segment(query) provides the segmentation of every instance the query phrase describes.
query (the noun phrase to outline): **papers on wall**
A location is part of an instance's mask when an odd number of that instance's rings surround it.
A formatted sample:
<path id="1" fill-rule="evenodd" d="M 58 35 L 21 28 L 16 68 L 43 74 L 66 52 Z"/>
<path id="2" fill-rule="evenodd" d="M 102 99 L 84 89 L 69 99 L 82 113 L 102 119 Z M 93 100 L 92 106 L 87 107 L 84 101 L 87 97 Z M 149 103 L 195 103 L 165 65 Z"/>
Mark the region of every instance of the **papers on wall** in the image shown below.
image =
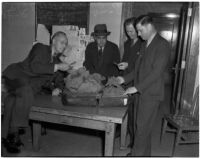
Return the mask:
<path id="1" fill-rule="evenodd" d="M 43 44 L 48 45 L 50 45 L 50 34 L 46 27 L 42 24 L 38 24 L 37 28 L 37 32 L 36 41 Z"/>
<path id="2" fill-rule="evenodd" d="M 66 55 L 65 62 L 70 64 L 76 62 L 73 66 L 73 69 L 77 69 L 81 67 L 83 67 L 83 63 L 85 59 L 85 51 L 87 44 L 91 41 L 91 37 L 88 35 L 86 35 L 86 29 L 84 28 L 80 28 L 80 30 L 78 26 L 67 25 L 63 26 L 58 25 L 54 25 L 53 27 L 52 25 L 52 35 L 59 31 L 65 32 L 68 38 L 68 45 L 64 53 Z"/>
<path id="3" fill-rule="evenodd" d="M 52 28 L 52 34 L 53 36 L 56 32 L 61 31 L 65 33 L 66 33 L 66 34 L 68 38 L 68 44 L 71 46 L 78 46 L 78 39 L 79 41 L 78 33 L 78 29 L 79 31 L 78 27 L 76 27 L 68 25 L 62 26 L 54 25 Z"/>

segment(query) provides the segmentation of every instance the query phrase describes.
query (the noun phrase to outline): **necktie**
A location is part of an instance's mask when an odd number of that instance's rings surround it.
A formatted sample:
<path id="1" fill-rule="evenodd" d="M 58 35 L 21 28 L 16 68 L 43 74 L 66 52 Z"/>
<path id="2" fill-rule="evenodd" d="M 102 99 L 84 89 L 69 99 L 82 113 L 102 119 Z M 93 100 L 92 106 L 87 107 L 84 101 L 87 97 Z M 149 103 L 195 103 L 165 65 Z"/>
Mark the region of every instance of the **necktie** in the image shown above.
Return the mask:
<path id="1" fill-rule="evenodd" d="M 99 56 L 101 57 L 103 53 L 103 51 L 102 46 L 99 50 Z"/>
<path id="2" fill-rule="evenodd" d="M 99 56 L 98 61 L 99 66 L 101 66 L 103 62 L 103 49 L 101 47 L 98 52 L 98 58 Z"/>

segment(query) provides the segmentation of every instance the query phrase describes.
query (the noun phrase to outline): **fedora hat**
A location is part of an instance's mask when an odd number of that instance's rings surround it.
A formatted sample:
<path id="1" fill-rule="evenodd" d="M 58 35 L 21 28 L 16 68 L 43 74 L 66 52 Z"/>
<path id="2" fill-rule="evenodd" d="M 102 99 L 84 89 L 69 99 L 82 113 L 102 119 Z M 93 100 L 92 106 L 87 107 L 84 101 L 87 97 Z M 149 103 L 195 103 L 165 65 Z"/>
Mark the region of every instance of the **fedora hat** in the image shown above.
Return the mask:
<path id="1" fill-rule="evenodd" d="M 94 32 L 91 33 L 92 36 L 107 36 L 112 32 L 107 31 L 107 27 L 106 24 L 97 24 L 94 28 Z"/>

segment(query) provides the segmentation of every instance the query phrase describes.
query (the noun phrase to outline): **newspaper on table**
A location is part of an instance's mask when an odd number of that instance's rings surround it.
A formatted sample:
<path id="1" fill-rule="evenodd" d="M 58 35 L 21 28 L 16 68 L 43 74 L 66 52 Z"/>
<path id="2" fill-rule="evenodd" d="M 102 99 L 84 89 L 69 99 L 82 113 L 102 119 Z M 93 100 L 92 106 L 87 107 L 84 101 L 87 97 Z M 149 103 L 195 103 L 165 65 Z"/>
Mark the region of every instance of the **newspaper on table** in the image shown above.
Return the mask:
<path id="1" fill-rule="evenodd" d="M 87 29 L 83 28 L 78 29 L 80 28 L 78 26 L 66 25 L 61 25 L 63 26 L 58 25 L 54 25 L 52 28 L 53 34 L 59 31 L 65 32 L 68 38 L 68 45 L 64 53 L 66 57 L 65 60 L 66 63 L 70 64 L 76 62 L 72 67 L 74 67 L 71 69 L 75 69 L 75 70 L 80 68 L 83 67 L 83 63 L 85 59 L 85 50 L 88 43 L 92 41 L 90 35 L 86 35 L 86 30 Z"/>

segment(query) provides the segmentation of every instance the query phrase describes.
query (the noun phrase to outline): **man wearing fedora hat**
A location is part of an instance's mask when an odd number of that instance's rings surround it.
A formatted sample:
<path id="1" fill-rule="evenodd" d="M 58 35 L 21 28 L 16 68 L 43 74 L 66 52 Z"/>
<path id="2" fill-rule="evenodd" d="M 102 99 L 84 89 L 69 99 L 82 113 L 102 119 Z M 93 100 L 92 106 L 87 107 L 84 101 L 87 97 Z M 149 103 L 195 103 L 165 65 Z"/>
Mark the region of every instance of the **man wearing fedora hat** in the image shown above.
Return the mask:
<path id="1" fill-rule="evenodd" d="M 117 76 L 119 72 L 118 69 L 115 64 L 120 62 L 120 55 L 119 50 L 117 45 L 107 40 L 107 36 L 111 33 L 108 31 L 107 32 L 107 28 L 106 24 L 97 24 L 94 28 L 94 32 L 90 35 L 94 36 L 95 42 L 90 43 L 87 47 L 85 53 L 85 60 L 84 65 L 89 72 L 92 73 L 98 73 L 106 77 Z"/>

